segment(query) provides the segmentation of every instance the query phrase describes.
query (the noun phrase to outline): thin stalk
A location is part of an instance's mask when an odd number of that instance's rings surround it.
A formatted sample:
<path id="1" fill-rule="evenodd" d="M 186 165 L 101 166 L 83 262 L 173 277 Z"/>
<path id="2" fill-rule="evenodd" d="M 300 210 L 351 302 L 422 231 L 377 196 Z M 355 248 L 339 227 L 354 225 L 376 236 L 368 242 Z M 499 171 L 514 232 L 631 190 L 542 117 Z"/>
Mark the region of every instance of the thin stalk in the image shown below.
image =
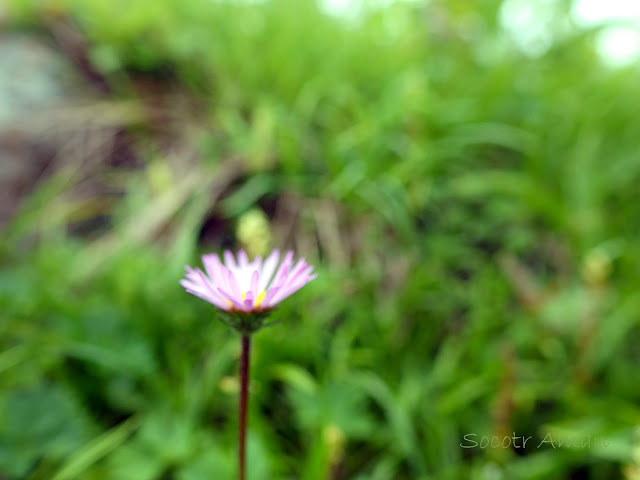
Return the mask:
<path id="1" fill-rule="evenodd" d="M 249 369 L 250 353 L 250 335 L 242 335 L 242 345 L 240 361 L 240 387 L 239 410 L 239 473 L 238 480 L 245 480 L 245 465 L 247 418 L 248 400 Z"/>

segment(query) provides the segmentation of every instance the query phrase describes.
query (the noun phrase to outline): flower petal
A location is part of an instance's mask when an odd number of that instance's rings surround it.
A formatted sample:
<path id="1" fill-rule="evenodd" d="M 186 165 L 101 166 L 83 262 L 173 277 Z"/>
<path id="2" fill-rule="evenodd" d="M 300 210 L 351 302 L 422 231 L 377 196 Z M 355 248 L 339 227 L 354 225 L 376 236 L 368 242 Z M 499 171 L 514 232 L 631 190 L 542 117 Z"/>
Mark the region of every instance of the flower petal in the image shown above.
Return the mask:
<path id="1" fill-rule="evenodd" d="M 297 279 L 297 278 L 303 271 L 307 266 L 307 264 L 304 258 L 300 258 L 294 268 L 289 272 L 285 281 L 283 285 L 285 286 L 291 283 Z"/>
<path id="2" fill-rule="evenodd" d="M 246 297 L 243 302 L 244 310 L 247 311 L 251 311 L 253 308 L 254 301 L 254 297 L 251 292 L 247 292 Z"/>
<path id="3" fill-rule="evenodd" d="M 227 269 L 235 271 L 238 270 L 238 266 L 237 266 L 235 258 L 230 250 L 225 250 L 224 253 L 224 264 L 227 268 Z"/>
<path id="4" fill-rule="evenodd" d="M 274 249 L 271 253 L 265 260 L 260 271 L 259 291 L 266 291 L 275 270 L 279 259 L 280 253 L 278 249 Z"/>
<path id="5" fill-rule="evenodd" d="M 230 294 L 220 288 L 217 288 L 218 292 L 227 300 L 231 303 L 234 308 L 238 310 L 244 311 L 244 306 L 242 302 L 243 301 L 239 301 Z M 228 305 L 223 309 L 226 310 L 231 310 L 230 306 Z"/>
<path id="6" fill-rule="evenodd" d="M 225 271 L 227 283 L 229 287 L 229 292 L 237 301 L 241 301 L 241 293 L 238 284 L 233 272 L 228 269 L 223 270 Z"/>
<path id="7" fill-rule="evenodd" d="M 313 267 L 308 267 L 303 274 L 299 275 L 294 282 L 289 282 L 288 284 L 281 287 L 276 295 L 274 295 L 271 301 L 273 305 L 274 304 L 278 303 L 286 298 L 304 286 L 312 280 L 318 276 L 316 275 L 309 275 Z"/>
<path id="8" fill-rule="evenodd" d="M 184 279 L 179 282 L 185 289 L 189 293 L 199 297 L 219 308 L 227 310 L 228 306 L 224 300 L 219 294 L 211 295 L 210 292 L 203 290 L 200 285 L 196 285 L 189 281 Z"/>
<path id="9" fill-rule="evenodd" d="M 220 267 L 222 266 L 220 259 L 217 254 L 207 254 L 202 256 L 202 261 L 206 272 L 209 277 L 215 285 L 221 285 L 223 282 L 223 277 L 222 272 Z"/>
<path id="10" fill-rule="evenodd" d="M 216 290 L 215 287 L 209 280 L 206 276 L 200 269 L 196 269 L 196 273 L 198 274 L 200 281 L 206 291 L 207 294 L 223 303 L 223 299 L 219 295 Z"/>
<path id="11" fill-rule="evenodd" d="M 259 279 L 259 273 L 256 269 L 254 271 L 251 278 L 251 287 L 249 292 L 247 292 L 247 299 L 249 296 L 250 293 L 252 297 L 254 299 L 256 299 L 257 298 L 259 293 L 258 289 Z"/>
<path id="12" fill-rule="evenodd" d="M 249 266 L 249 261 L 248 256 L 245 250 L 241 249 L 238 253 L 238 264 L 240 269 L 245 269 Z"/>
<path id="13" fill-rule="evenodd" d="M 272 300 L 277 293 L 279 292 L 280 288 L 278 287 L 272 287 L 267 290 L 265 297 L 260 305 L 264 308 L 268 308 L 273 306 L 276 304 Z"/>
<path id="14" fill-rule="evenodd" d="M 270 286 L 275 287 L 273 286 L 278 286 L 278 287 L 282 285 L 286 279 L 289 270 L 292 264 L 293 260 L 293 251 L 288 251 L 279 268 L 275 275 L 275 276 Z"/>

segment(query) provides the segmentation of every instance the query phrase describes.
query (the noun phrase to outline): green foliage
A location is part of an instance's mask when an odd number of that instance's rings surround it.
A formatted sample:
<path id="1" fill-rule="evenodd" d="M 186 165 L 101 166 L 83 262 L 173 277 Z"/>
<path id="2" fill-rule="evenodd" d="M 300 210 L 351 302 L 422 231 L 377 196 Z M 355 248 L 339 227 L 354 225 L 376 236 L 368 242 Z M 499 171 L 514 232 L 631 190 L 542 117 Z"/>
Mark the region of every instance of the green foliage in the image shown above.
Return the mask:
<path id="1" fill-rule="evenodd" d="M 474 12 L 469 1 L 402 3 L 367 11 L 356 19 L 334 18 L 311 1 L 273 0 L 264 2 L 63 0 L 53 2 L 9 1 L 12 20 L 44 29 L 51 16 L 67 14 L 88 41 L 88 59 L 109 84 L 112 101 L 145 102 L 139 77 L 180 85 L 180 94 L 198 104 L 197 113 L 170 108 L 170 119 L 199 162 L 163 152 L 151 120 L 123 124 L 145 165 L 118 181 L 101 171 L 124 192 L 108 209 L 109 227 L 88 237 L 67 232 L 80 203 L 65 196 L 75 179 L 61 170 L 30 195 L 13 221 L 3 229 L 0 254 L 0 477 L 11 479 L 177 479 L 234 478 L 238 340 L 216 317 L 212 307 L 186 294 L 178 284 L 184 263 L 195 264 L 200 252 L 240 246 L 232 228 L 244 214 L 256 208 L 269 212 L 275 246 L 291 245 L 317 265 L 320 277 L 283 304 L 274 316 L 279 325 L 256 334 L 253 362 L 249 453 L 250 479 L 507 479 L 620 478 L 640 446 L 633 429 L 640 427 L 638 275 L 640 252 L 635 236 L 640 222 L 637 102 L 640 97 L 639 70 L 604 68 L 593 51 L 593 31 L 565 34 L 542 56 L 530 59 L 512 47 L 495 21 L 501 1 L 486 1 Z M 526 448 L 462 448 L 464 434 L 533 437 Z M 547 434 L 558 439 L 604 438 L 608 446 L 581 448 L 540 444 Z"/>

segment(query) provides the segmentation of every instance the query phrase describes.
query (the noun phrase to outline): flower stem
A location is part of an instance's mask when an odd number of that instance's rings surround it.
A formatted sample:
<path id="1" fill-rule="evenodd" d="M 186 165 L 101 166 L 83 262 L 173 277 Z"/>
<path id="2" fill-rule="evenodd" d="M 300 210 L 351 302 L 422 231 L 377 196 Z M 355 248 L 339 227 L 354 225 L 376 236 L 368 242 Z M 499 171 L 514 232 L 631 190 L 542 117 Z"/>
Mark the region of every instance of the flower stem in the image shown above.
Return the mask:
<path id="1" fill-rule="evenodd" d="M 242 345 L 240 363 L 240 388 L 239 411 L 239 473 L 238 480 L 245 480 L 245 456 L 247 421 L 248 393 L 249 375 L 250 347 L 250 336 L 245 334 L 241 337 Z"/>

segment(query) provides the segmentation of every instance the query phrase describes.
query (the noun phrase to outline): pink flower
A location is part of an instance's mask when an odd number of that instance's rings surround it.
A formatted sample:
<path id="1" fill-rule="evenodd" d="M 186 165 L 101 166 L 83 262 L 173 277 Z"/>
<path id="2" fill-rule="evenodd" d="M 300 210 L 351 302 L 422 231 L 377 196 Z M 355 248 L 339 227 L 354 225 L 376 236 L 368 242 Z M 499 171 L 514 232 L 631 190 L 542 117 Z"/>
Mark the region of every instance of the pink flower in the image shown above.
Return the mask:
<path id="1" fill-rule="evenodd" d="M 180 283 L 188 292 L 205 300 L 224 312 L 243 313 L 247 314 L 272 310 L 283 300 L 318 276 L 311 273 L 314 267 L 301 258 L 294 264 L 292 251 L 288 251 L 278 268 L 280 253 L 276 248 L 264 261 L 258 256 L 250 262 L 247 253 L 243 250 L 238 251 L 237 258 L 227 249 L 224 253 L 224 264 L 216 253 L 202 256 L 205 272 L 198 268 L 194 269 L 186 265 L 187 273 Z"/>

